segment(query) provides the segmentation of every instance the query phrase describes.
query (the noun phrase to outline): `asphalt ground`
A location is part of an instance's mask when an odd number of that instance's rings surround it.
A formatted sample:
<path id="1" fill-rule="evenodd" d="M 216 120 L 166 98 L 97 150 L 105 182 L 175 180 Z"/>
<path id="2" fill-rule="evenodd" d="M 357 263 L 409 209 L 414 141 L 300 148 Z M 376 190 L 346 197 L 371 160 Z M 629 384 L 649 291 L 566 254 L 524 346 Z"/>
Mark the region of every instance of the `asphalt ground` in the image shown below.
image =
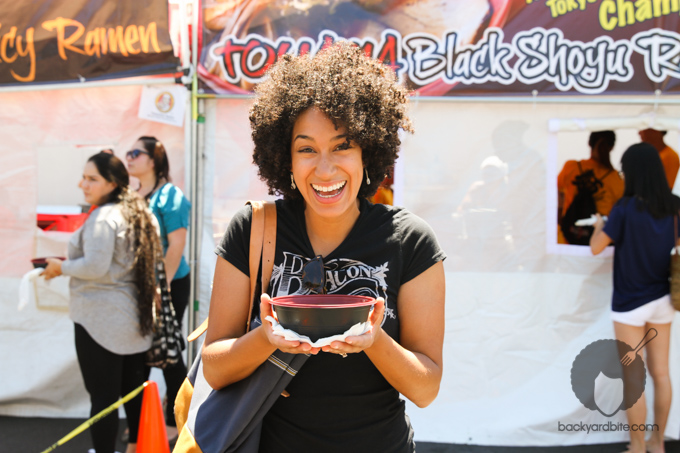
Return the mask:
<path id="1" fill-rule="evenodd" d="M 85 421 L 84 419 L 50 418 L 29 418 L 0 416 L 0 453 L 41 453 Z M 535 453 L 541 452 L 552 453 L 616 453 L 625 451 L 626 447 L 625 443 L 594 445 L 560 446 L 550 447 L 528 447 L 482 446 L 417 442 L 417 453 L 518 453 L 522 452 Z M 86 453 L 91 446 L 89 431 L 84 431 L 65 444 L 55 449 L 55 453 Z M 680 453 L 680 441 L 666 441 L 666 453 Z M 116 451 L 125 452 L 125 444 L 119 440 Z M 119 425 L 120 435 L 125 428 L 125 423 L 122 419 Z"/>

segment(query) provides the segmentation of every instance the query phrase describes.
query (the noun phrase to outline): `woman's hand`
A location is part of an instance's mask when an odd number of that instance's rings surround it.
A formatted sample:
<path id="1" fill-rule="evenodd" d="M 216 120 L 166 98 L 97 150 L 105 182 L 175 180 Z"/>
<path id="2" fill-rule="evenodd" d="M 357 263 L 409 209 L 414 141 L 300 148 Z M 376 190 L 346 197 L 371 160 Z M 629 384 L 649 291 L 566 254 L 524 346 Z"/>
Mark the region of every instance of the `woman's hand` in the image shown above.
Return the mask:
<path id="1" fill-rule="evenodd" d="M 603 230 L 605 223 L 604 219 L 602 217 L 599 213 L 595 213 L 596 220 L 594 226 L 594 230 L 589 242 L 592 254 L 596 255 L 602 252 L 607 246 L 611 244 L 611 239 Z"/>
<path id="2" fill-rule="evenodd" d="M 323 352 L 328 352 L 343 355 L 360 352 L 371 347 L 378 337 L 383 333 L 381 325 L 383 320 L 385 303 L 383 298 L 377 298 L 374 306 L 368 321 L 372 327 L 364 334 L 356 336 L 348 336 L 344 341 L 334 341 L 329 345 L 322 348 Z"/>
<path id="3" fill-rule="evenodd" d="M 594 215 L 596 219 L 594 225 L 594 227 L 595 231 L 600 230 L 604 227 L 605 223 L 604 219 L 603 218 L 599 213 L 595 213 Z"/>
<path id="4" fill-rule="evenodd" d="M 61 276 L 62 274 L 61 263 L 62 265 L 62 260 L 55 258 L 46 258 L 47 265 L 44 271 L 39 275 L 44 276 L 45 280 L 49 280 L 55 277 Z"/>
<path id="5" fill-rule="evenodd" d="M 298 341 L 290 341 L 286 340 L 281 336 L 274 334 L 271 322 L 265 319 L 268 315 L 275 319 L 272 308 L 270 296 L 266 294 L 261 294 L 260 315 L 262 322 L 261 330 L 266 337 L 267 341 L 272 345 L 283 352 L 297 354 L 310 354 L 315 355 L 322 349 L 317 347 L 316 348 L 307 343 Z"/>

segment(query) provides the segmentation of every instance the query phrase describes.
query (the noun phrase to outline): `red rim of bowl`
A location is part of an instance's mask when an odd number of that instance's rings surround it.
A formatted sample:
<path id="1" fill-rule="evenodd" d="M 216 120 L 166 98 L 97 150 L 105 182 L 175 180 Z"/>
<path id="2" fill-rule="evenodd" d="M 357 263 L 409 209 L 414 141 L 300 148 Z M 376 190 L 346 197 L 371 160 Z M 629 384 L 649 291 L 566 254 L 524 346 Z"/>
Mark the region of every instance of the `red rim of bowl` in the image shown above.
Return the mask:
<path id="1" fill-rule="evenodd" d="M 275 297 L 271 299 L 271 303 L 276 306 L 302 308 L 348 308 L 365 306 L 374 304 L 376 300 L 372 297 L 355 295 L 325 294 L 327 295 L 291 295 Z M 303 303 L 298 301 L 305 298 L 322 298 L 327 301 L 334 299 L 344 299 L 349 298 L 356 299 L 356 302 L 346 303 L 325 303 L 321 304 Z"/>
<path id="2" fill-rule="evenodd" d="M 49 257 L 44 257 L 31 259 L 31 263 L 45 263 L 47 259 L 53 258 L 62 260 L 62 261 L 66 259 L 65 257 L 57 256 L 47 256 Z"/>

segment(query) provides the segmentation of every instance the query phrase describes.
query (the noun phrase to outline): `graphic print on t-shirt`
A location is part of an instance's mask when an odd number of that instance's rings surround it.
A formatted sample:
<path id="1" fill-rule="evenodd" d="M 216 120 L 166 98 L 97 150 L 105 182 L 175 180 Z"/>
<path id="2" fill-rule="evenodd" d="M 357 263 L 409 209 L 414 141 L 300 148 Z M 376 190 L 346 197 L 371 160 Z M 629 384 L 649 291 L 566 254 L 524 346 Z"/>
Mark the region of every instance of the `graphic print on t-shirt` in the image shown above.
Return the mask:
<path id="1" fill-rule="evenodd" d="M 368 265 L 360 261 L 344 258 L 339 258 L 324 261 L 326 277 L 326 294 L 342 294 L 368 296 L 375 298 L 382 297 L 385 301 L 385 317 L 397 318 L 388 301 L 386 278 L 389 270 L 387 262 L 376 267 Z M 302 268 L 310 259 L 301 255 L 283 251 L 284 261 L 279 265 L 275 265 L 273 270 L 270 285 L 271 297 L 299 294 L 310 294 L 309 290 L 302 285 Z"/>

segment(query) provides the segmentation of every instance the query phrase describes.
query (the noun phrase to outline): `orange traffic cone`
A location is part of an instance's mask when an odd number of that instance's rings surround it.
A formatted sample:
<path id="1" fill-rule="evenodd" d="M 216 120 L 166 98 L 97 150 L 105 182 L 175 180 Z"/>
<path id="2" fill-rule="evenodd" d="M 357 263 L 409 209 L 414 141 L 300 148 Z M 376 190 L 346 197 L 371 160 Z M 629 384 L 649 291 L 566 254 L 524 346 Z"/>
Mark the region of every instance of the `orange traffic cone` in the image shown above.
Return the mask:
<path id="1" fill-rule="evenodd" d="M 161 401 L 156 383 L 152 381 L 147 381 L 147 385 L 144 389 L 137 444 L 137 453 L 170 453 L 170 450 L 165 425 Z"/>

